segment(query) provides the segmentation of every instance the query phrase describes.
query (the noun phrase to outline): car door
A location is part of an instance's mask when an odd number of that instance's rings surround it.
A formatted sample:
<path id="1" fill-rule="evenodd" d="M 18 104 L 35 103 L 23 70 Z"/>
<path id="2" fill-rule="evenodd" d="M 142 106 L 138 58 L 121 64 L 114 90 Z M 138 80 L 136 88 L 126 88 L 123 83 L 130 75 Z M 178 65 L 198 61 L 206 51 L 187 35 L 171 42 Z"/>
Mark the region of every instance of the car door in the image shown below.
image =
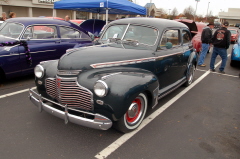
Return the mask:
<path id="1" fill-rule="evenodd" d="M 192 43 L 191 40 L 191 34 L 189 30 L 187 29 L 183 29 L 182 32 L 182 39 L 183 55 L 181 61 L 182 68 L 181 72 L 183 77 L 186 75 L 186 71 L 189 58 L 190 54 L 192 53 L 194 48 Z"/>
<path id="2" fill-rule="evenodd" d="M 165 92 L 171 88 L 182 78 L 182 74 L 180 70 L 182 69 L 181 59 L 183 54 L 183 49 L 181 45 L 180 30 L 181 29 L 167 29 L 163 34 L 161 39 L 157 50 L 155 54 L 156 54 L 155 71 L 159 81 L 160 94 L 164 93 Z"/>
<path id="3" fill-rule="evenodd" d="M 33 72 L 33 68 L 42 61 L 50 60 L 59 59 L 61 55 L 59 52 L 60 48 L 59 48 L 61 45 L 59 36 L 57 32 L 57 27 L 53 25 L 35 25 L 27 28 L 24 33 L 21 40 L 26 40 L 29 48 L 32 60 L 32 65 L 30 66 L 26 59 L 26 51 L 24 47 L 22 46 L 19 47 L 20 57 L 22 70 L 22 74 L 26 74 L 31 73 Z"/>

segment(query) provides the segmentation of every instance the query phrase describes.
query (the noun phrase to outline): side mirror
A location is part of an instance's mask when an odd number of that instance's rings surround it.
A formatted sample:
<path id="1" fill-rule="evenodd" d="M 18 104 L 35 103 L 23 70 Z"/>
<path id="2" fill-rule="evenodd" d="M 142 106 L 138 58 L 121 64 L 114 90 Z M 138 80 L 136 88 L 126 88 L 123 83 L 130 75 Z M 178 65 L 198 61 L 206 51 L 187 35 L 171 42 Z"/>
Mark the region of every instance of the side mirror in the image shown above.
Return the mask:
<path id="1" fill-rule="evenodd" d="M 172 47 L 172 43 L 171 42 L 167 42 L 166 44 L 166 48 L 169 49 L 173 48 Z"/>
<path id="2" fill-rule="evenodd" d="M 27 41 L 30 41 L 31 38 L 29 37 L 27 37 Z"/>

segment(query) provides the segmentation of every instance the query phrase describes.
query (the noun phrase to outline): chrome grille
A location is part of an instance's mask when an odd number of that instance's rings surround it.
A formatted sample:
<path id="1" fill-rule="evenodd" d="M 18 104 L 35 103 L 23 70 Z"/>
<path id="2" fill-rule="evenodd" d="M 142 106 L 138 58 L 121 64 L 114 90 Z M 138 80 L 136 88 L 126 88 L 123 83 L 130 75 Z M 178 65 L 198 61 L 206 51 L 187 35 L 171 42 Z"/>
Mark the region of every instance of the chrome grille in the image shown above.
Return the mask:
<path id="1" fill-rule="evenodd" d="M 76 78 L 71 79 L 63 78 L 50 78 L 46 79 L 46 90 L 49 95 L 54 98 L 58 100 L 61 104 L 66 105 L 67 103 L 68 107 L 78 107 L 85 110 L 93 110 L 92 97 L 92 92 L 87 89 L 77 84 L 76 79 Z"/>

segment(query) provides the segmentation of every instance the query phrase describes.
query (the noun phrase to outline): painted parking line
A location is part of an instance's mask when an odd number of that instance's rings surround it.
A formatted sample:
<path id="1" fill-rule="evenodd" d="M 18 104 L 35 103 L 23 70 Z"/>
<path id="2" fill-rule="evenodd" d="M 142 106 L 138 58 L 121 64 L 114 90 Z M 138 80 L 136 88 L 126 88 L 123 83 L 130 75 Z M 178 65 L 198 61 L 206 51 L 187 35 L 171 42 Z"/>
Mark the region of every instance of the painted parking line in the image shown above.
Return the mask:
<path id="1" fill-rule="evenodd" d="M 146 118 L 145 118 L 139 127 L 135 130 L 129 133 L 127 133 L 123 135 L 115 141 L 100 152 L 95 155 L 95 158 L 100 159 L 104 159 L 116 150 L 127 141 L 136 134 L 148 124 L 154 119 L 158 116 L 174 103 L 186 93 L 192 88 L 205 78 L 207 76 L 210 74 L 210 70 L 208 70 L 201 76 L 189 86 L 182 91 L 173 98 L 158 109 Z M 221 61 L 219 61 L 215 66 L 215 68 L 221 64 Z"/>
<path id="2" fill-rule="evenodd" d="M 3 95 L 0 96 L 0 99 L 3 98 L 11 96 L 25 92 L 29 91 L 29 89 L 26 89 L 18 91 L 11 93 L 10 93 Z M 34 87 L 31 89 L 36 89 L 36 87 Z"/>
<path id="3" fill-rule="evenodd" d="M 216 72 L 212 72 L 210 73 L 217 74 L 231 77 L 239 78 L 239 76 L 227 74 L 224 74 Z M 195 69 L 198 71 L 207 72 L 208 70 Z"/>

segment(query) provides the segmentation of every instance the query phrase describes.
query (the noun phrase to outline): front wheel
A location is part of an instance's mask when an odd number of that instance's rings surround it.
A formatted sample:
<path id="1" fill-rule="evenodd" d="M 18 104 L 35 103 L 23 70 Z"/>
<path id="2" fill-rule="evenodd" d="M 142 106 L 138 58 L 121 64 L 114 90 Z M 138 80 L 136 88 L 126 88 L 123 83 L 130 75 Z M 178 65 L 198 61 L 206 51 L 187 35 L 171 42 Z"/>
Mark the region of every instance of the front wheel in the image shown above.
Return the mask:
<path id="1" fill-rule="evenodd" d="M 195 70 L 196 69 L 194 65 L 192 63 L 191 65 L 188 69 L 187 74 L 186 76 L 187 80 L 184 84 L 185 87 L 186 85 L 186 87 L 192 84 L 194 76 Z"/>
<path id="2" fill-rule="evenodd" d="M 145 116 L 147 109 L 147 98 L 145 94 L 141 93 L 132 101 L 132 102 L 129 107 L 126 113 L 120 119 L 120 120 L 115 123 L 114 122 L 114 127 L 118 130 L 124 133 L 126 133 L 132 131 L 138 127 L 142 122 Z"/>

